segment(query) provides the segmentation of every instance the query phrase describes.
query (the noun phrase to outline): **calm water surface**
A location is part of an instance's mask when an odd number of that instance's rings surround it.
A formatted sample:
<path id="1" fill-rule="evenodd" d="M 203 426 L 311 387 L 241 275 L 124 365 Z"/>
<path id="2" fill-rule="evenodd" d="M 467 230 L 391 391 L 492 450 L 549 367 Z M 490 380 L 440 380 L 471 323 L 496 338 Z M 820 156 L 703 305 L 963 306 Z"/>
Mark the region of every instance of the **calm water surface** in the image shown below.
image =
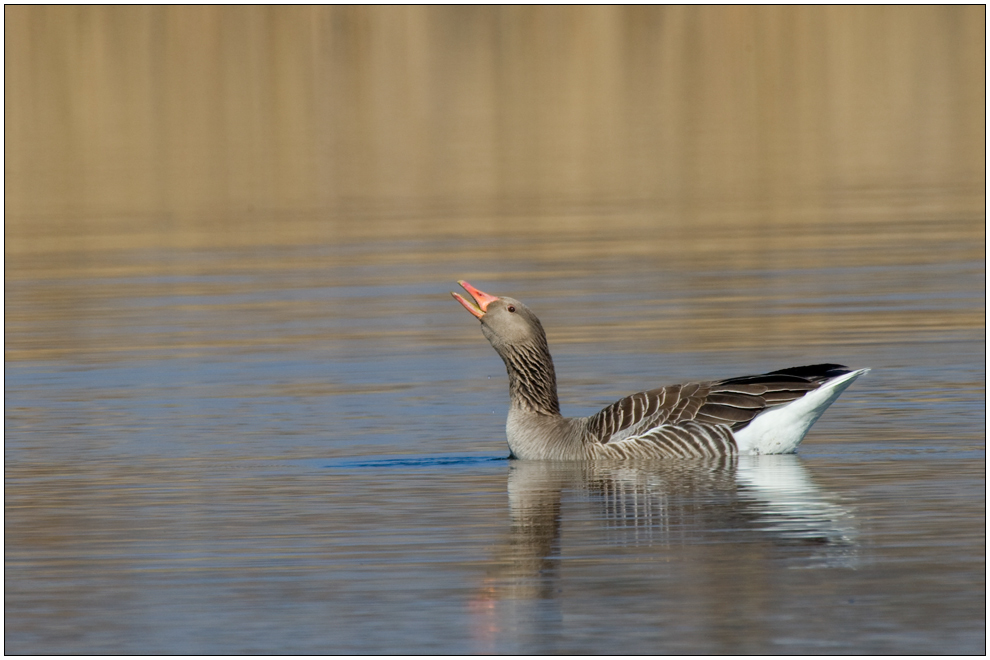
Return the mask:
<path id="1" fill-rule="evenodd" d="M 984 255 L 971 222 L 905 223 L 892 235 L 886 227 L 813 225 L 769 241 L 750 226 L 693 241 L 677 234 L 645 242 L 618 218 L 607 230 L 578 230 L 499 234 L 285 241 L 273 246 L 105 245 L 8 254 L 5 281 L 5 640 L 7 653 L 729 653 L 982 653 L 985 649 L 985 430 Z M 729 376 L 823 360 L 873 368 L 826 413 L 795 455 L 708 462 L 676 461 L 615 465 L 532 464 L 508 461 L 503 429 L 507 398 L 504 368 L 471 319 L 447 294 L 459 279 L 525 300 L 542 318 L 556 359 L 565 414 L 588 414 L 626 393 L 683 379 Z"/>

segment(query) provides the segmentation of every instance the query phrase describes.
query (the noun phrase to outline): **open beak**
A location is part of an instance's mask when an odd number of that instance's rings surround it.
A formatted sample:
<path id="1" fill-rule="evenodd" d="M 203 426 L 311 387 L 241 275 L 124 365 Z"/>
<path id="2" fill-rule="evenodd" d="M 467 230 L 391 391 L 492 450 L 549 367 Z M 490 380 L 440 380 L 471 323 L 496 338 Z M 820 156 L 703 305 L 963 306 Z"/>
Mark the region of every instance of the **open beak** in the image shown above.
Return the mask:
<path id="1" fill-rule="evenodd" d="M 465 281 L 461 280 L 457 282 L 472 296 L 474 302 L 469 301 L 459 294 L 451 291 L 451 295 L 459 302 L 473 315 L 480 320 L 485 313 L 489 305 L 498 298 L 485 293 L 475 288 Z"/>

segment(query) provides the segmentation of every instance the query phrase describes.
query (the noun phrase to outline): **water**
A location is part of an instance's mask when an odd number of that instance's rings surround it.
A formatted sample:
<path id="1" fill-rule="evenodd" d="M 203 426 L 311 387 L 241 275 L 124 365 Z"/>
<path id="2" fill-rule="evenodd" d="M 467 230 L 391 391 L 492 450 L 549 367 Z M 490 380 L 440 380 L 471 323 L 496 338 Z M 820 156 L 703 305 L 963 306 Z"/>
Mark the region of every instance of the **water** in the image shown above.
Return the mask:
<path id="1" fill-rule="evenodd" d="M 845 246 L 804 248 L 794 241 L 770 263 L 732 264 L 730 247 L 652 247 L 591 233 L 552 243 L 543 236 L 364 240 L 268 248 L 128 249 L 44 263 L 28 257 L 9 259 L 6 282 L 5 449 L 6 651 L 53 653 L 648 653 L 977 653 L 985 647 L 985 494 L 983 267 L 967 223 L 944 223 L 879 250 L 865 237 L 852 258 Z M 873 367 L 820 421 L 795 455 L 698 464 L 688 461 L 585 466 L 509 462 L 502 429 L 507 400 L 504 369 L 469 315 L 446 294 L 462 276 L 485 290 L 521 297 L 542 316 L 558 366 L 564 413 L 587 414 L 624 393 L 685 378 L 727 376 L 821 360 Z"/>
<path id="2" fill-rule="evenodd" d="M 9 654 L 474 653 L 985 653 L 985 7 L 5 7 L 5 11 L 5 648 Z M 729 461 L 570 465 L 510 462 L 503 429 L 507 401 L 505 369 L 470 315 L 448 295 L 459 279 L 527 302 L 547 328 L 565 414 L 586 415 L 633 391 L 693 379 L 724 378 L 820 361 L 870 368 L 816 424 L 796 455 Z"/>

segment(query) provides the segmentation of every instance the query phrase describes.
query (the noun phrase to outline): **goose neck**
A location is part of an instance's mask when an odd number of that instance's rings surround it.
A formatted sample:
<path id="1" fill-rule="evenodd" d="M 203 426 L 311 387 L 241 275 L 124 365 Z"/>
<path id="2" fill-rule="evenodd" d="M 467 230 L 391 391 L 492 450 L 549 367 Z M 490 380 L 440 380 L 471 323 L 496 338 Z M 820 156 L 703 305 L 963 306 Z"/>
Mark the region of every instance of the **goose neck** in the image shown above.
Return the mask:
<path id="1" fill-rule="evenodd" d="M 509 378 L 510 404 L 513 409 L 554 416 L 560 416 L 554 365 L 548 349 L 545 345 L 523 345 L 513 347 L 502 354 Z"/>

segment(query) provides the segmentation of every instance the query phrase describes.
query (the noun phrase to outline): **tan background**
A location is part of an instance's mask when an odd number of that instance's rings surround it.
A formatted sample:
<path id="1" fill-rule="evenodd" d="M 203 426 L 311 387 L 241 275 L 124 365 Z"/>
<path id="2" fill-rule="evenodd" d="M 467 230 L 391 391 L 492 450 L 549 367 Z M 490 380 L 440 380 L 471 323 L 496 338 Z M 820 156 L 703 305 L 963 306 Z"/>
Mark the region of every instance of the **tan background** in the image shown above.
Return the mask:
<path id="1" fill-rule="evenodd" d="M 572 209 L 645 208 L 679 217 L 730 204 L 757 205 L 763 219 L 811 208 L 816 213 L 879 196 L 950 213 L 982 214 L 985 170 L 985 7 L 267 7 L 5 7 L 5 12 L 5 210 L 8 239 L 117 221 L 165 230 L 288 213 L 331 217 L 419 217 L 415 230 L 454 229 L 465 214 L 493 216 L 566 213 Z M 15 239 L 7 252 L 26 247 Z"/>

